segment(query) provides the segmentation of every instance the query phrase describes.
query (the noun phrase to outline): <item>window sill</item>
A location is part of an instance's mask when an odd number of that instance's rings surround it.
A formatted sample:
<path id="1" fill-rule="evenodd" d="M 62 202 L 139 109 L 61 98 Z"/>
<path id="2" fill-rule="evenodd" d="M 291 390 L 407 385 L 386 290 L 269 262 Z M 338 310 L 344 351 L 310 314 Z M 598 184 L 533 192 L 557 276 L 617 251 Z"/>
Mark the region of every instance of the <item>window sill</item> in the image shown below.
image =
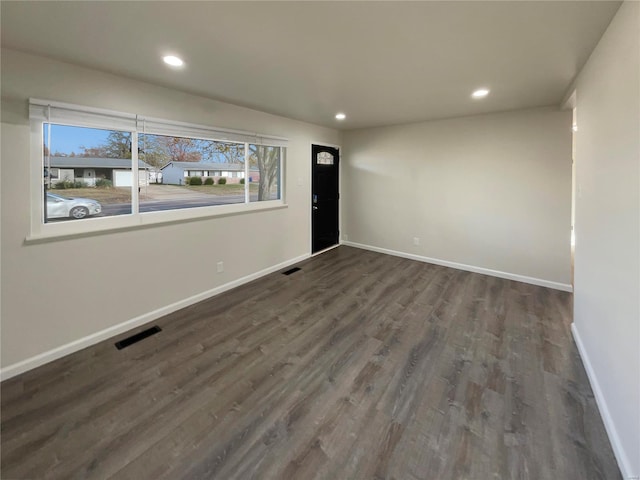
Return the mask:
<path id="1" fill-rule="evenodd" d="M 160 211 L 140 214 L 132 214 L 110 217 L 94 218 L 50 224 L 40 225 L 40 231 L 27 236 L 24 243 L 28 245 L 52 242 L 69 239 L 102 235 L 142 229 L 165 225 L 190 222 L 207 219 L 246 214 L 255 212 L 288 208 L 288 204 L 280 200 L 271 201 L 224 205 Z"/>

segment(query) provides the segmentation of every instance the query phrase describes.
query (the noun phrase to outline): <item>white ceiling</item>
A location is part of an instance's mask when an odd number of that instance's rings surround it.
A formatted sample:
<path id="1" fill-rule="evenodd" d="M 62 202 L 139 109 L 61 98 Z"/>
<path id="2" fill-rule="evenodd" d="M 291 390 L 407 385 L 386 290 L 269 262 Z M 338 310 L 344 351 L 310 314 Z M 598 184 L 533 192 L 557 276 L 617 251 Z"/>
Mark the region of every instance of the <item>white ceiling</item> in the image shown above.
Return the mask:
<path id="1" fill-rule="evenodd" d="M 2 45 L 159 84 L 272 113 L 338 128 L 358 128 L 557 104 L 592 51 L 621 3 L 608 1 L 416 2 L 59 2 L 2 2 Z M 169 53 L 179 54 L 187 64 L 182 70 L 172 70 L 163 65 L 159 56 Z M 471 91 L 480 86 L 491 88 L 491 96 L 481 101 L 470 100 Z M 333 117 L 339 111 L 347 113 L 347 120 L 338 123 Z"/>

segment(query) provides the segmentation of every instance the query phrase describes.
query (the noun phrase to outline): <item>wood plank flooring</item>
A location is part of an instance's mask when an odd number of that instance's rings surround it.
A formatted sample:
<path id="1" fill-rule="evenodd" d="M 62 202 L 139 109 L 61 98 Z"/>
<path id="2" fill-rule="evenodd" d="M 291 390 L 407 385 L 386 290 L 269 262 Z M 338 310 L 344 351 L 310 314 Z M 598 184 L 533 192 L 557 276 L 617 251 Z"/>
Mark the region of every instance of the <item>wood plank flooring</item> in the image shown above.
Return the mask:
<path id="1" fill-rule="evenodd" d="M 158 320 L 162 332 L 120 351 L 112 344 L 130 334 L 122 335 L 2 383 L 1 459 L 2 479 L 311 479 L 482 480 L 505 479 L 559 480 L 620 479 L 619 473 L 584 370 L 570 334 L 571 294 L 543 288 L 342 246 L 299 264 L 302 270 L 291 275 L 273 274 Z"/>

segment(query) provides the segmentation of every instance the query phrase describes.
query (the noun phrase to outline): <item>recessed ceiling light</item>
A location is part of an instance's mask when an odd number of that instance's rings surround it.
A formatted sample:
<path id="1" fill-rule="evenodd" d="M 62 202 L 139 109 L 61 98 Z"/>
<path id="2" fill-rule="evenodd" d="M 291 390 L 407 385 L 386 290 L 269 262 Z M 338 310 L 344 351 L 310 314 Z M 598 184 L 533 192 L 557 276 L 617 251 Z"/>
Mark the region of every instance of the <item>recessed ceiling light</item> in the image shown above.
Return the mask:
<path id="1" fill-rule="evenodd" d="M 335 115 L 335 118 L 338 120 L 344 120 L 346 117 L 347 116 L 343 113 L 339 113 Z"/>
<path id="2" fill-rule="evenodd" d="M 487 89 L 483 88 L 477 90 L 472 93 L 472 98 L 477 99 L 483 98 L 487 96 L 488 95 L 490 91 Z"/>
<path id="3" fill-rule="evenodd" d="M 178 57 L 172 55 L 168 55 L 163 57 L 163 61 L 167 64 L 171 66 L 178 67 L 182 66 L 184 64 L 183 60 Z"/>

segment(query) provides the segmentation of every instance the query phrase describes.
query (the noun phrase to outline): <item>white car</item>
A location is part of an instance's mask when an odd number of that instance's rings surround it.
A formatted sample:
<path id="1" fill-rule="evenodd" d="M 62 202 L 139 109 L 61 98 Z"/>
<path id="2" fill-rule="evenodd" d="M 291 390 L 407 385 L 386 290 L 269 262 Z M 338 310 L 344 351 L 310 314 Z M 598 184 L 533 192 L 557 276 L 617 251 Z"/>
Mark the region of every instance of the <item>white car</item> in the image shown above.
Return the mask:
<path id="1" fill-rule="evenodd" d="M 80 219 L 101 213 L 102 209 L 100 203 L 93 199 L 79 198 L 70 198 L 51 193 L 47 193 L 47 219 L 60 218 L 65 218 Z"/>

